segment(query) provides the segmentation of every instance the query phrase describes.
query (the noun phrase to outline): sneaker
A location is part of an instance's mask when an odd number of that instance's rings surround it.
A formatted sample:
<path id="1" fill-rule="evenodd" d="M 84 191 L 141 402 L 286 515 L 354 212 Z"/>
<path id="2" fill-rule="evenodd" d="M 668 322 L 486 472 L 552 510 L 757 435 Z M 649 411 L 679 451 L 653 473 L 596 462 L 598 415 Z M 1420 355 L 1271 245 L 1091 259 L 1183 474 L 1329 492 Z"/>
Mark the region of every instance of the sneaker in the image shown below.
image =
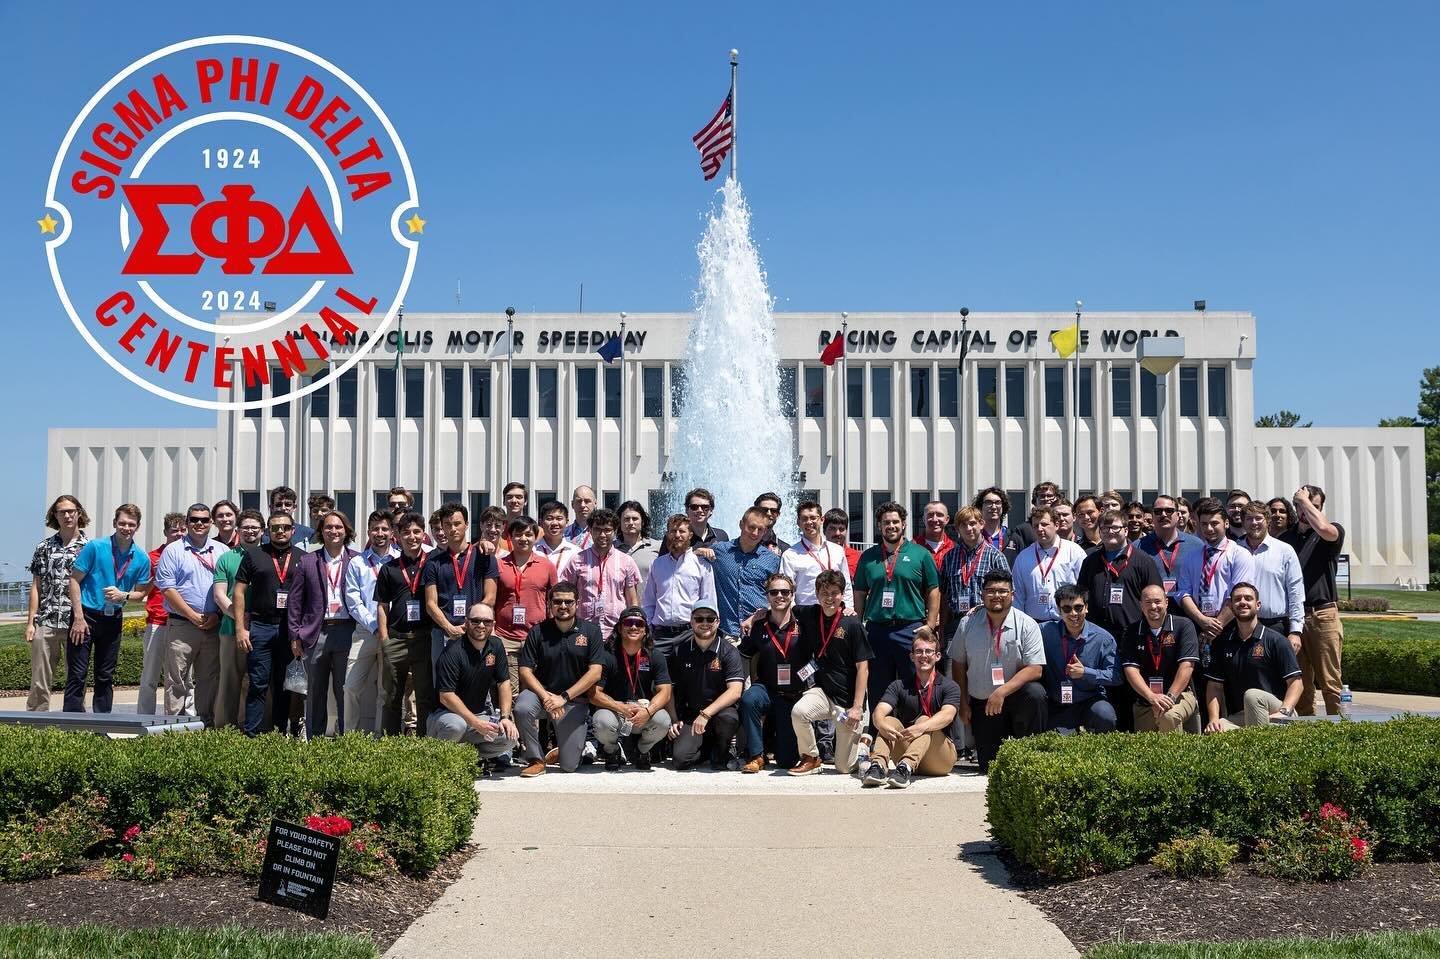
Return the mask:
<path id="1" fill-rule="evenodd" d="M 804 776 L 815 772 L 822 767 L 822 762 L 818 756 L 803 756 L 797 764 L 788 770 L 789 775 L 796 776 Z"/>
<path id="2" fill-rule="evenodd" d="M 497 771 L 511 768 L 514 764 L 513 758 L 510 753 L 503 753 L 500 755 L 492 758 L 490 761 L 491 766 Z"/>
<path id="3" fill-rule="evenodd" d="M 608 752 L 605 754 L 604 767 L 607 771 L 616 771 L 620 769 L 622 765 L 622 758 L 618 749 L 614 752 Z"/>
<path id="4" fill-rule="evenodd" d="M 633 764 L 636 770 L 644 772 L 650 771 L 652 767 L 651 755 L 647 752 L 639 752 L 638 750 L 633 760 Z"/>
<path id="5" fill-rule="evenodd" d="M 902 761 L 895 766 L 891 771 L 888 778 L 888 786 L 891 788 L 904 789 L 910 784 L 911 778 L 911 771 L 907 764 Z"/>
<path id="6" fill-rule="evenodd" d="M 558 765 L 560 752 L 558 748 L 551 748 L 546 754 L 544 758 L 544 765 Z"/>
<path id="7" fill-rule="evenodd" d="M 870 763 L 869 767 L 862 777 L 861 782 L 863 787 L 868 788 L 882 786 L 886 781 L 886 773 L 883 767 L 877 763 Z"/>
<path id="8" fill-rule="evenodd" d="M 870 743 L 867 737 L 862 737 L 857 749 L 856 758 L 857 756 L 856 771 L 857 775 L 863 780 L 872 766 L 872 761 L 870 757 Z"/>
<path id="9" fill-rule="evenodd" d="M 598 752 L 594 742 L 587 740 L 583 748 L 580 762 L 583 766 L 595 763 L 598 757 Z"/>

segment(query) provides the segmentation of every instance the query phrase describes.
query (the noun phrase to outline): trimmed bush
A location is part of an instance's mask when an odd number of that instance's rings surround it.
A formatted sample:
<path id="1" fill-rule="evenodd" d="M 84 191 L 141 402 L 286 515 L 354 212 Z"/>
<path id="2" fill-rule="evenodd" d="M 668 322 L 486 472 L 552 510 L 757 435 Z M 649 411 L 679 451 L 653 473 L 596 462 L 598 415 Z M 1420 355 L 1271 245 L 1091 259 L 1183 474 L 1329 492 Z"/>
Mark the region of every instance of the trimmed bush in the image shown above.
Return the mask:
<path id="1" fill-rule="evenodd" d="M 1381 613 L 1389 611 L 1391 605 L 1387 599 L 1374 597 L 1363 597 L 1351 600 L 1339 600 L 1337 606 L 1340 611 L 1346 612 Z"/>
<path id="2" fill-rule="evenodd" d="M 474 748 L 425 739 L 387 737 L 377 740 L 358 734 L 306 742 L 273 734 L 251 739 L 234 730 L 120 740 L 24 727 L 0 727 L 0 821 L 44 815 L 72 796 L 91 788 L 108 800 L 105 823 L 119 835 L 134 825 L 150 827 L 172 810 L 183 809 L 232 821 L 241 829 L 268 825 L 272 815 L 298 822 L 315 813 L 342 815 L 357 823 L 379 822 L 387 837 L 388 850 L 403 871 L 423 873 L 468 840 L 479 804 L 473 785 L 477 770 Z"/>
<path id="3" fill-rule="evenodd" d="M 1440 694 L 1440 639 L 1400 637 L 1381 639 L 1347 637 L 1343 644 L 1343 673 L 1345 681 L 1354 689 L 1395 692 L 1435 696 Z"/>
<path id="4" fill-rule="evenodd" d="M 1151 862 L 1162 872 L 1174 878 L 1188 878 L 1199 877 L 1222 878 L 1239 854 L 1239 846 L 1214 836 L 1207 830 L 1202 830 L 1193 836 L 1175 839 L 1161 845 Z"/>
<path id="5" fill-rule="evenodd" d="M 1302 723 L 1283 728 L 1246 729 L 1211 736 L 1114 734 L 1067 737 L 1051 734 L 1006 742 L 991 766 L 987 794 L 991 833 L 1025 865 L 1066 878 L 1122 868 L 1151 858 L 1162 843 L 1206 829 L 1249 850 L 1277 828 L 1330 801 L 1367 820 L 1383 858 L 1426 861 L 1440 857 L 1440 719 L 1415 717 L 1384 723 Z"/>
<path id="6" fill-rule="evenodd" d="M 23 642 L 0 646 L 0 690 L 29 690 L 31 681 L 30 646 Z M 115 686 L 139 686 L 143 663 L 143 645 L 141 639 L 122 639 L 114 680 Z M 66 669 L 63 655 L 51 687 L 57 690 L 64 688 Z M 93 664 L 90 679 L 93 684 Z M 130 624 L 127 620 L 126 632 Z"/>

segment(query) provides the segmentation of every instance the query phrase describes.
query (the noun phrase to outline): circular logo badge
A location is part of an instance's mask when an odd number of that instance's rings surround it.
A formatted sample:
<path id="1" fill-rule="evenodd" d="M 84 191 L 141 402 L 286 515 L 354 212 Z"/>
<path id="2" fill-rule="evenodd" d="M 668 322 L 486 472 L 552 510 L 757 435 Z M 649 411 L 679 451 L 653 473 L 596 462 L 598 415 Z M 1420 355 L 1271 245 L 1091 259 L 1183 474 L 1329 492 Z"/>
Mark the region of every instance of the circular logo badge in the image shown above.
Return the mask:
<path id="1" fill-rule="evenodd" d="M 258 37 L 220 36 L 189 40 L 154 52 L 125 68 L 96 93 L 74 120 L 54 160 L 41 227 L 55 290 L 77 330 L 103 359 L 121 374 L 157 395 L 203 409 L 240 410 L 275 405 L 316 390 L 352 368 L 392 325 L 412 276 L 424 226 L 409 158 L 390 120 L 366 91 L 334 64 L 291 44 Z M 355 347 L 332 360 L 331 349 L 342 344 Z"/>

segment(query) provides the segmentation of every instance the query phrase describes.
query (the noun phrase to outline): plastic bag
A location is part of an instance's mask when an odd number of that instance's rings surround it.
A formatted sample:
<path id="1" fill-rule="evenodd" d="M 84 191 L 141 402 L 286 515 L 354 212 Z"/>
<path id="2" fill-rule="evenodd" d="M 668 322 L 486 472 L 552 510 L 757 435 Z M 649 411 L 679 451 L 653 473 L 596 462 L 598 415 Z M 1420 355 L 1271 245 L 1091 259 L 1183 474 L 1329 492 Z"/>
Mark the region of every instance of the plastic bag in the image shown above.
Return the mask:
<path id="1" fill-rule="evenodd" d="M 283 684 L 283 690 L 303 696 L 308 695 L 308 676 L 306 667 L 302 660 L 293 660 L 287 667 Z"/>

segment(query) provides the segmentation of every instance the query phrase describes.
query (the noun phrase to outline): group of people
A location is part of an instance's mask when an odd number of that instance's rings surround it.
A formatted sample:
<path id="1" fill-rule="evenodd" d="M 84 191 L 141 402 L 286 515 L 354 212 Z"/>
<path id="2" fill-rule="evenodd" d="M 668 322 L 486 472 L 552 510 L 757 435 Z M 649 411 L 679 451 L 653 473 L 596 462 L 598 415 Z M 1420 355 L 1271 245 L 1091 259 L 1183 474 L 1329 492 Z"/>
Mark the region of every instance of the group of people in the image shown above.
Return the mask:
<path id="1" fill-rule="evenodd" d="M 946 774 L 967 754 L 985 771 L 1004 738 L 1046 731 L 1218 731 L 1313 711 L 1316 689 L 1330 714 L 1340 711 L 1341 631 L 1334 574 L 1345 530 L 1325 517 L 1325 493 L 1312 485 L 1264 504 L 1237 490 L 1224 500 L 1158 496 L 1149 504 L 1126 503 L 1112 491 L 1068 501 L 1054 482 L 1035 486 L 1026 523 L 1010 526 L 1008 495 L 988 487 L 952 516 L 944 502 L 928 503 L 912 539 L 904 506 L 888 501 L 875 509 L 876 544 L 861 552 L 847 543 L 850 516 L 808 500 L 795 506 L 796 543 L 775 535 L 783 499 L 765 492 L 741 515 L 735 539 L 713 524 L 714 496 L 698 487 L 653 537 L 647 512 L 637 501 L 605 510 L 587 485 L 530 513 L 528 488 L 513 481 L 475 523 L 459 502 L 422 516 L 408 490 L 396 486 L 360 533 L 324 494 L 307 502 L 313 527 L 300 523 L 294 489 L 272 489 L 266 515 L 225 500 L 164 517 L 164 543 L 147 552 L 137 545 L 141 510 L 122 504 L 108 537 L 87 539 L 88 515 L 74 496 L 58 496 L 45 517 L 53 533 L 36 548 L 26 636 L 32 647 L 31 709 L 46 709 L 61 650 L 66 652 L 65 710 L 82 710 L 93 659 L 94 710 L 108 711 L 125 605 L 144 602 L 147 614 L 139 711 L 153 713 L 163 676 L 164 712 L 259 732 L 402 734 L 412 696 L 416 734 L 473 743 L 483 760 L 529 777 L 590 762 L 647 770 L 657 759 L 758 773 L 772 763 L 799 776 L 830 763 L 869 786 L 905 787 L 915 775 Z"/>

